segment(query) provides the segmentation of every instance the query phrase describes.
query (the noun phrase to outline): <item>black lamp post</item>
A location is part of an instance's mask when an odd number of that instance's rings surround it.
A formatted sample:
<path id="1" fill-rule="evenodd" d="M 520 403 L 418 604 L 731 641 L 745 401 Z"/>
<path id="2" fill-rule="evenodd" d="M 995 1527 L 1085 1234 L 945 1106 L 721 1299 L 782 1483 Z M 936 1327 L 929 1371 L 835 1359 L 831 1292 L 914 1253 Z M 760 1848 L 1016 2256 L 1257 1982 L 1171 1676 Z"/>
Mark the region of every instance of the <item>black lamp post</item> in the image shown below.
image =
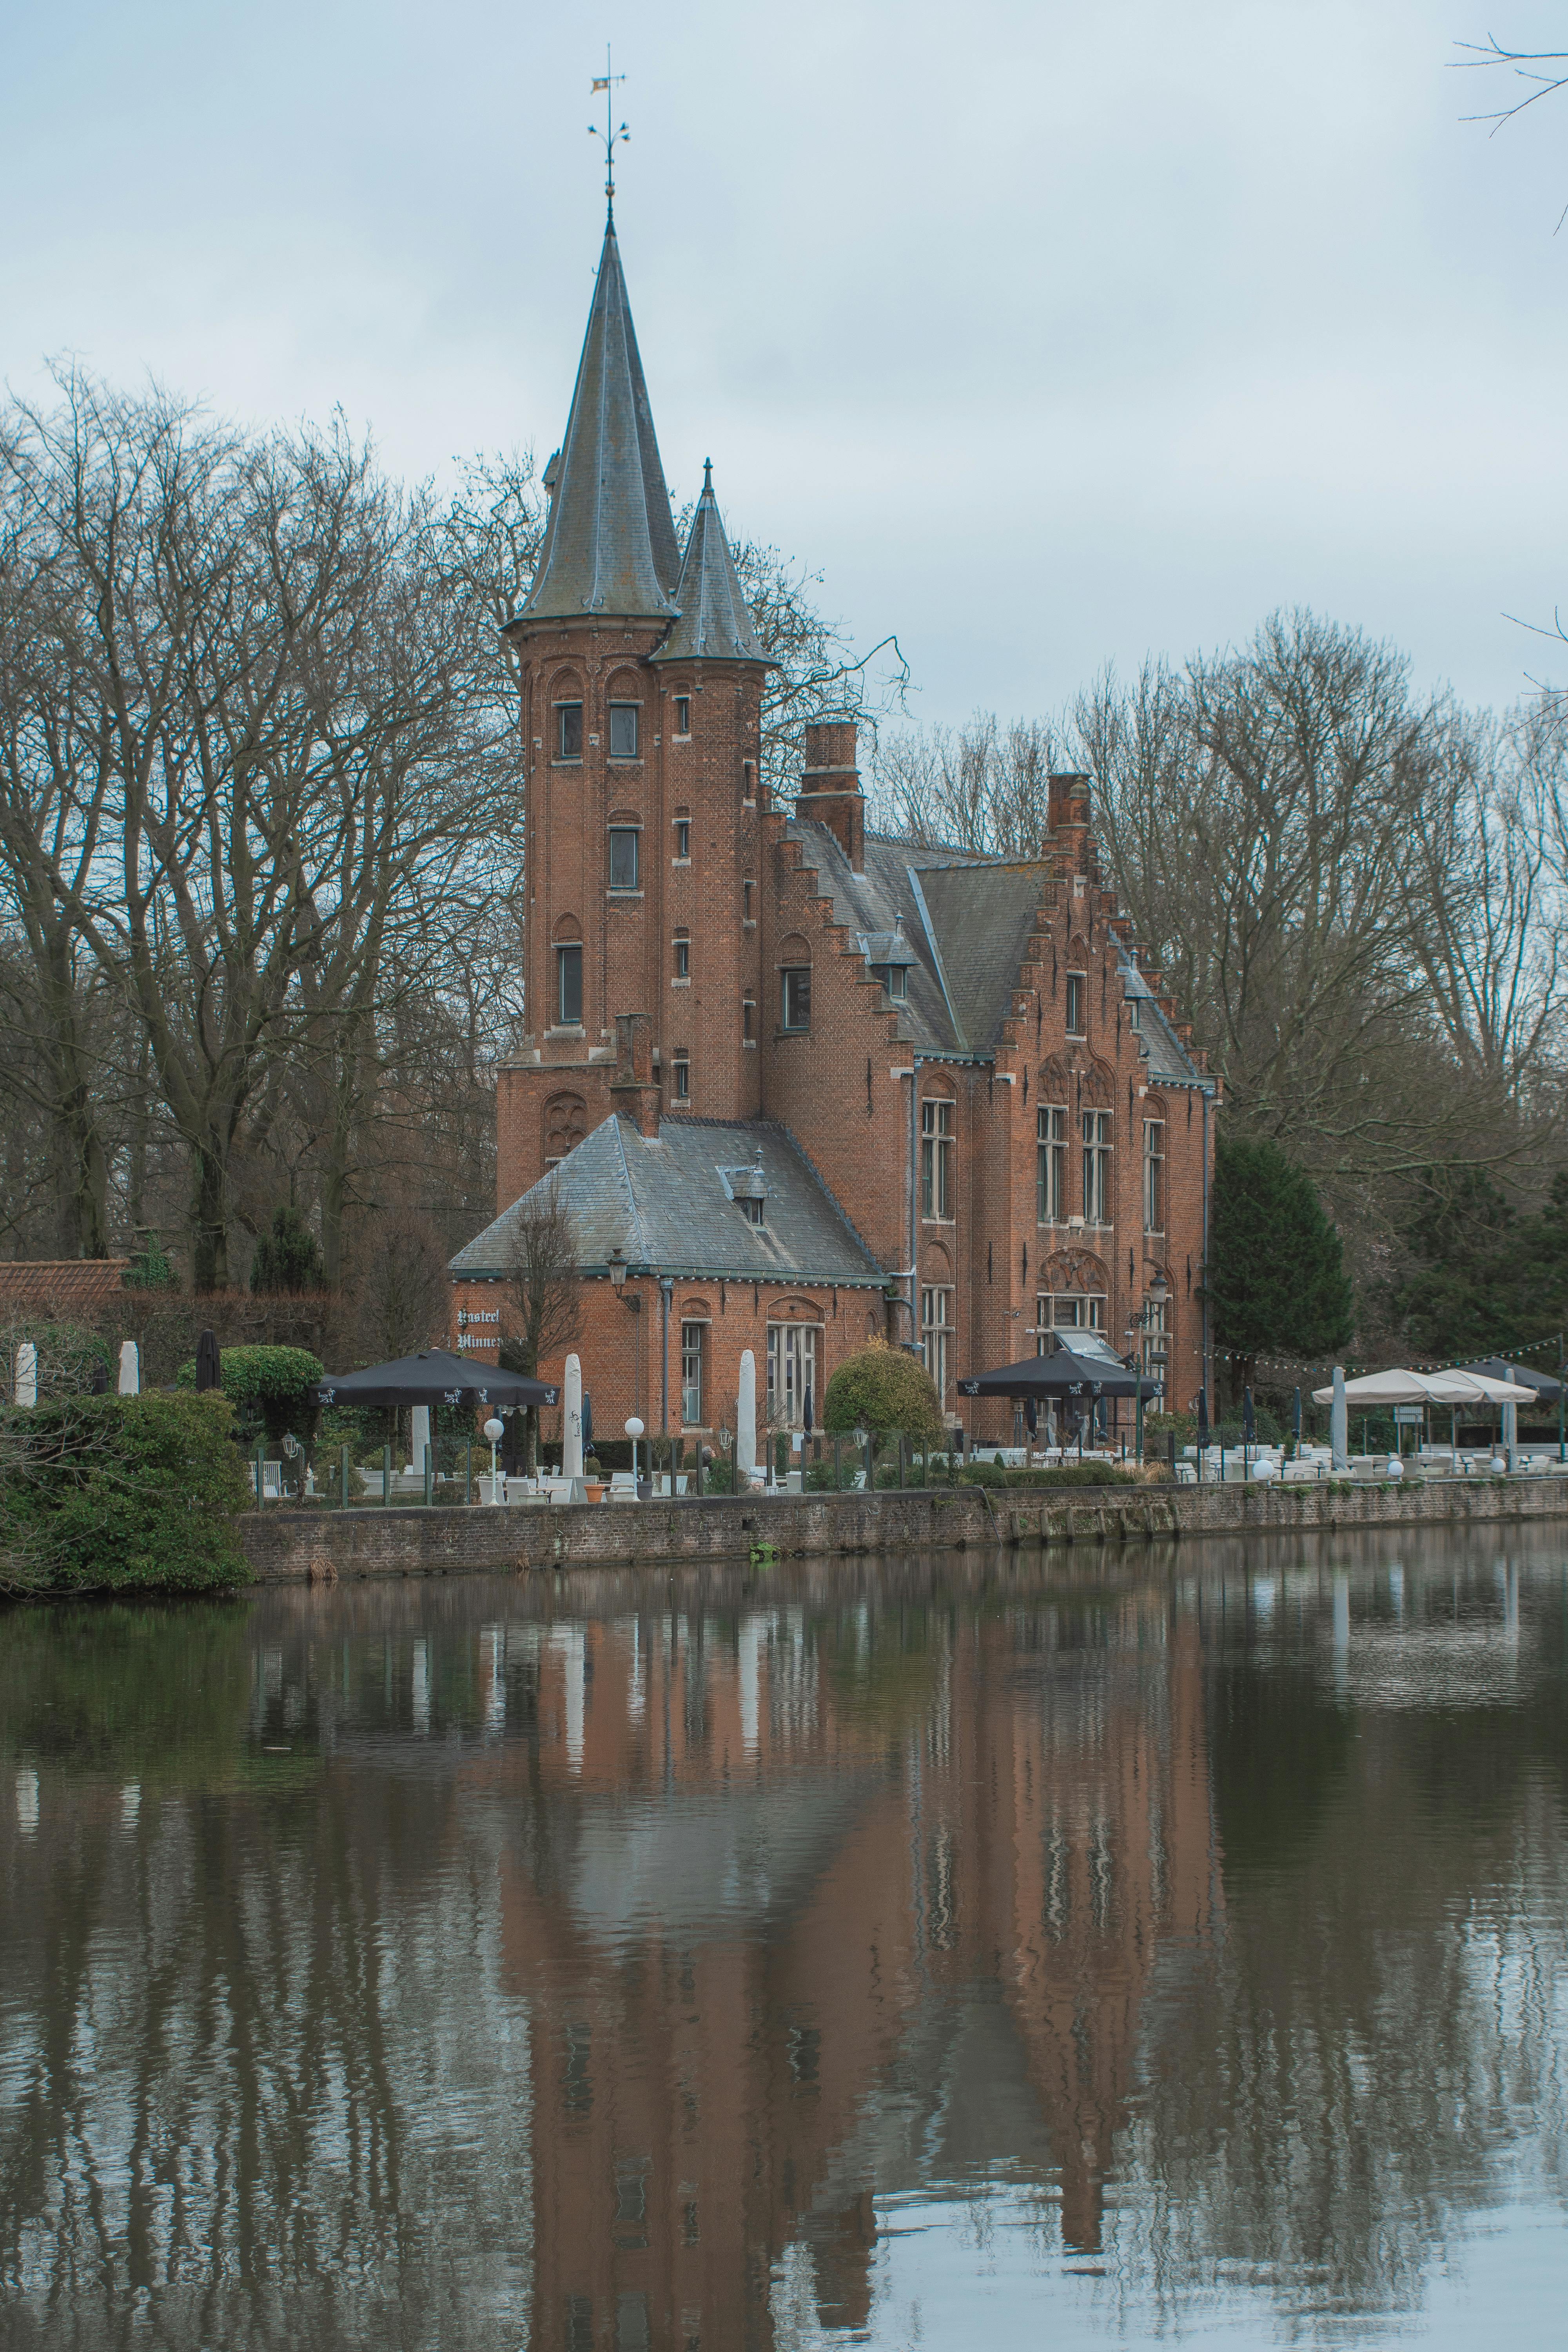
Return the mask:
<path id="1" fill-rule="evenodd" d="M 1126 1332 L 1133 1359 L 1132 1367 L 1139 1383 L 1136 1392 L 1136 1455 L 1141 1464 L 1143 1457 L 1143 1423 L 1142 1366 L 1138 1341 L 1150 1331 L 1160 1328 L 1160 1319 L 1170 1295 L 1170 1286 L 1163 1272 L 1157 1271 L 1148 1285 L 1143 1305 L 1129 1320 Z"/>

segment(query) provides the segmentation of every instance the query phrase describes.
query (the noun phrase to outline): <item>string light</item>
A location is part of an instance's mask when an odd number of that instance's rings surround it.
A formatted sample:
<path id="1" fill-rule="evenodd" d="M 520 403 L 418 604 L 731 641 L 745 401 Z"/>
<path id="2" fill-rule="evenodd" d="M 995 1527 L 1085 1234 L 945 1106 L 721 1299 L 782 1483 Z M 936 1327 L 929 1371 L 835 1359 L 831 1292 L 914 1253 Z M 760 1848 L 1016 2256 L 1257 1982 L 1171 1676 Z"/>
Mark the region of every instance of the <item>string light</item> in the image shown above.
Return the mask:
<path id="1" fill-rule="evenodd" d="M 1349 1374 L 1360 1375 L 1380 1367 L 1339 1357 L 1310 1360 L 1296 1360 L 1215 1347 L 1210 1348 L 1209 1354 L 1219 1362 L 1251 1364 L 1255 1369 L 1307 1374 L 1332 1371 L 1337 1363 Z M 1527 1343 L 1511 1343 L 1484 1350 L 1485 1355 L 1506 1362 L 1552 1349 L 1563 1354 L 1564 1333 L 1558 1331 Z M 1433 1373 L 1465 1368 L 1462 1359 L 1448 1360 L 1439 1362 L 1401 1359 L 1397 1369 Z"/>

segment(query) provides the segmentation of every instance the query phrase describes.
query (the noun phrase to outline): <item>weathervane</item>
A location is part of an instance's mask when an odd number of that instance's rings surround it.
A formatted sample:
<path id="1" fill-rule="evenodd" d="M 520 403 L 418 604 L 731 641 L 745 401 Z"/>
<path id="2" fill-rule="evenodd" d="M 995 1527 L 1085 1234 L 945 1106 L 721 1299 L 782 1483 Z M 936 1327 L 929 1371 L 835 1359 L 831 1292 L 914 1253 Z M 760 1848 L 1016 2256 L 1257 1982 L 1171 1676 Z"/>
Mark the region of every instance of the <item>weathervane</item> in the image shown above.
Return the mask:
<path id="1" fill-rule="evenodd" d="M 606 163 L 605 193 L 608 216 L 613 222 L 613 201 L 614 195 L 613 158 L 616 145 L 629 139 L 629 131 L 625 121 L 616 128 L 613 119 L 613 91 L 616 85 L 625 81 L 626 76 L 615 76 L 611 69 L 611 49 L 606 45 L 606 76 L 592 79 L 593 93 L 604 92 L 605 97 L 605 123 L 602 130 L 595 123 L 588 125 L 589 134 L 602 140 L 605 148 Z"/>

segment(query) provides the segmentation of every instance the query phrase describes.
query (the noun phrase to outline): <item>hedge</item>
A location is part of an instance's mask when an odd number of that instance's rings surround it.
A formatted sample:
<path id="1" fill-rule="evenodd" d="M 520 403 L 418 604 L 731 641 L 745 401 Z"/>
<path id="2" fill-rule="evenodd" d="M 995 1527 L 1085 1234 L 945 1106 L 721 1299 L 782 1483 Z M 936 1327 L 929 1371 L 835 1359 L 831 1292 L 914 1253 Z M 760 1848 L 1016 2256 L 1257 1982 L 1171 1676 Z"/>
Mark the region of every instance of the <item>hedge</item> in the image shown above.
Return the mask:
<path id="1" fill-rule="evenodd" d="M 0 1412 L 0 1587 L 15 1593 L 112 1591 L 137 1589 L 188 1591 L 231 1588 L 248 1581 L 251 1574 L 232 1524 L 252 1497 L 245 1464 L 231 1438 L 232 1407 L 223 1396 L 147 1393 L 137 1397 L 86 1396 Z"/>
<path id="2" fill-rule="evenodd" d="M 325 1377 L 320 1360 L 307 1349 L 264 1344 L 224 1349 L 220 1351 L 221 1392 L 244 1414 L 260 1414 L 269 1439 L 278 1440 L 292 1427 L 299 1435 L 313 1425 L 317 1408 L 307 1401 L 306 1391 Z M 175 1378 L 181 1389 L 195 1389 L 195 1365 L 194 1358 L 182 1364 Z"/>

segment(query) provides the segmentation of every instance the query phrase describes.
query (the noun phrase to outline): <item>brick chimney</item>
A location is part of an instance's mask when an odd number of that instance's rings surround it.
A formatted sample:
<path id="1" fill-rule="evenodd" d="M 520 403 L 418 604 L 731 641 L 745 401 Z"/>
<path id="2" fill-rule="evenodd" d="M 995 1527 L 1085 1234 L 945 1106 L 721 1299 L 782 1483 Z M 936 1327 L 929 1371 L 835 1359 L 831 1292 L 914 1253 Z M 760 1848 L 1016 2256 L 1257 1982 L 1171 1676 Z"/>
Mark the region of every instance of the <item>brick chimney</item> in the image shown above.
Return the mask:
<path id="1" fill-rule="evenodd" d="M 1049 776 L 1047 812 L 1047 852 L 1054 852 L 1073 873 L 1088 873 L 1089 858 L 1090 780 L 1087 774 L 1063 773 Z"/>
<path id="2" fill-rule="evenodd" d="M 795 812 L 797 818 L 823 823 L 832 831 L 857 873 L 864 869 L 864 807 L 858 768 L 857 728 L 853 719 L 809 723 L 805 730 L 805 761 Z"/>
<path id="3" fill-rule="evenodd" d="M 648 1015 L 626 1013 L 616 1015 L 616 1066 L 610 1088 L 612 1109 L 634 1121 L 644 1137 L 658 1138 L 660 1123 L 660 1090 L 652 1072 L 652 1024 Z"/>

